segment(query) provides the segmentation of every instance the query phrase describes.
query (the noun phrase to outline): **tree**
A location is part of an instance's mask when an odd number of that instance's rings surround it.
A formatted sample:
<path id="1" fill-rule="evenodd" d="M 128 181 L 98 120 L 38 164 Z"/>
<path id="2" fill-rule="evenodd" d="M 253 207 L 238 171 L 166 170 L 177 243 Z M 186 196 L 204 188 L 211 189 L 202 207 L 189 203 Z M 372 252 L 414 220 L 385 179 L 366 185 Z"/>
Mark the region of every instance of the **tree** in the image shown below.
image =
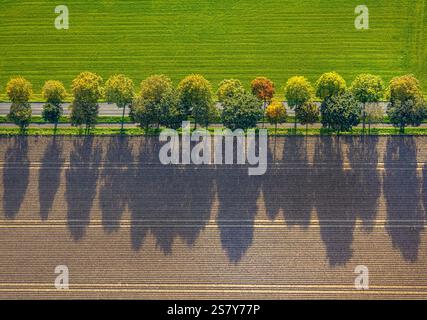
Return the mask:
<path id="1" fill-rule="evenodd" d="M 24 133 L 25 130 L 31 122 L 32 111 L 30 105 L 27 101 L 27 103 L 21 102 L 23 103 L 12 103 L 10 109 L 8 116 L 7 114 L 7 119 L 15 124 L 20 127 L 20 131 Z"/>
<path id="2" fill-rule="evenodd" d="M 70 119 L 72 124 L 78 126 L 85 124 L 85 132 L 88 133 L 90 129 L 94 127 L 97 121 L 99 109 L 98 101 L 101 97 L 103 92 L 102 83 L 103 81 L 101 77 L 94 73 L 88 72 L 83 72 L 74 79 L 72 83 L 72 90 L 74 97 L 74 99 L 70 107 L 71 111 Z"/>
<path id="3" fill-rule="evenodd" d="M 133 122 L 139 123 L 141 128 L 144 128 L 146 133 L 148 132 L 149 126 L 159 123 L 159 105 L 155 101 L 143 98 L 139 96 L 139 97 L 135 98 L 133 102 L 132 101 L 130 116 Z"/>
<path id="4" fill-rule="evenodd" d="M 147 129 L 151 125 L 157 125 L 158 128 L 161 124 L 168 126 L 169 122 L 167 118 L 171 116 L 172 108 L 177 108 L 177 95 L 173 88 L 171 79 L 164 75 L 154 75 L 149 77 L 141 82 L 141 89 L 139 97 L 135 101 L 131 109 L 132 119 Z M 146 119 L 142 119 L 145 114 Z"/>
<path id="5" fill-rule="evenodd" d="M 249 128 L 255 128 L 260 120 L 263 116 L 263 110 L 259 104 L 259 100 L 253 95 L 249 93 L 240 93 L 225 100 L 223 105 L 222 116 L 221 114 L 223 125 L 232 130 L 239 129 L 245 130 Z"/>
<path id="6" fill-rule="evenodd" d="M 378 76 L 373 75 L 369 74 L 362 74 L 357 76 L 351 85 L 350 90 L 355 97 L 362 105 L 362 113 L 363 129 L 363 133 L 365 133 L 366 121 L 366 104 L 371 103 L 375 103 L 379 101 L 383 97 L 384 85 L 383 80 Z"/>
<path id="7" fill-rule="evenodd" d="M 390 102 L 393 103 L 397 101 L 403 102 L 409 100 L 421 100 L 423 95 L 421 87 L 419 82 L 414 76 L 410 75 L 404 75 L 406 76 L 397 77 L 393 78 L 390 82 L 388 94 L 390 98 Z"/>
<path id="8" fill-rule="evenodd" d="M 328 72 L 320 76 L 316 83 L 316 96 L 324 101 L 328 98 L 338 95 L 343 94 L 346 90 L 346 83 L 342 76 L 335 72 Z"/>
<path id="9" fill-rule="evenodd" d="M 427 116 L 427 108 L 421 101 L 413 100 L 407 100 L 403 101 L 397 100 L 388 107 L 387 113 L 391 123 L 396 127 L 400 128 L 400 133 L 404 134 L 406 125 L 410 125 L 415 126 L 419 126 Z"/>
<path id="10" fill-rule="evenodd" d="M 278 124 L 282 124 L 282 123 L 286 122 L 287 115 L 286 110 L 282 102 L 276 101 L 275 101 L 268 106 L 266 110 L 266 115 L 267 121 L 275 126 L 275 136 L 277 133 L 277 128 Z"/>
<path id="11" fill-rule="evenodd" d="M 311 101 L 308 101 L 303 104 L 295 109 L 295 116 L 296 118 L 301 124 L 306 126 L 306 136 L 308 132 L 308 126 L 309 124 L 313 124 L 319 121 L 320 113 L 319 107 L 318 106 L 315 102 Z"/>
<path id="12" fill-rule="evenodd" d="M 51 81 L 46 81 L 42 89 L 42 93 L 43 97 L 46 101 L 46 103 L 43 107 L 42 114 L 42 118 L 46 121 L 54 124 L 54 133 L 56 133 L 59 120 L 63 113 L 63 109 L 61 105 L 67 94 L 64 86 L 61 81 L 49 80 Z"/>
<path id="13" fill-rule="evenodd" d="M 400 132 L 403 133 L 407 125 L 419 126 L 426 116 L 426 107 L 424 103 L 422 90 L 419 82 L 412 74 L 394 78 L 390 82 L 389 90 L 388 94 L 390 98 L 390 104 L 387 113 L 393 125 L 400 128 Z"/>
<path id="14" fill-rule="evenodd" d="M 30 104 L 28 102 L 31 97 L 33 93 L 31 83 L 22 77 L 18 77 L 10 80 L 6 87 L 7 94 L 12 103 L 10 109 L 7 119 L 11 121 L 20 127 L 21 132 L 24 132 L 30 123 L 31 119 L 32 112 Z"/>
<path id="15" fill-rule="evenodd" d="M 310 83 L 305 77 L 299 76 L 294 76 L 288 80 L 285 86 L 285 96 L 287 100 L 289 106 L 295 111 L 305 103 L 312 99 L 314 93 L 314 89 Z M 295 115 L 294 128 L 296 134 L 297 128 L 297 118 Z"/>
<path id="16" fill-rule="evenodd" d="M 377 103 L 371 103 L 366 106 L 365 111 L 366 120 L 368 124 L 368 134 L 372 133 L 371 132 L 371 124 L 378 123 L 379 123 L 384 120 L 384 111 L 382 107 Z"/>
<path id="17" fill-rule="evenodd" d="M 12 103 L 18 104 L 21 103 L 27 103 L 31 97 L 33 93 L 32 87 L 31 83 L 24 78 L 22 77 L 16 77 L 18 78 L 11 79 L 8 83 L 6 87 L 7 94 Z"/>
<path id="18" fill-rule="evenodd" d="M 239 80 L 233 79 L 227 79 L 220 82 L 217 92 L 218 101 L 222 103 L 225 99 L 230 98 L 237 94 L 246 92 L 242 84 Z"/>
<path id="19" fill-rule="evenodd" d="M 121 130 L 122 134 L 124 131 L 124 120 L 126 107 L 132 103 L 134 96 L 134 86 L 133 81 L 129 78 L 122 74 L 110 76 L 105 85 L 105 97 L 107 101 L 111 103 L 115 103 L 117 107 L 122 109 Z"/>
<path id="20" fill-rule="evenodd" d="M 198 123 L 206 125 L 209 121 L 209 116 L 212 112 L 212 93 L 211 84 L 202 76 L 197 74 L 193 74 L 186 77 L 179 83 L 178 88 L 180 103 L 181 108 L 186 115 L 192 115 L 194 118 L 196 128 Z"/>
<path id="21" fill-rule="evenodd" d="M 347 131 L 351 130 L 353 126 L 357 126 L 359 124 L 360 106 L 358 102 L 354 96 L 350 93 L 344 93 L 327 98 L 322 104 L 321 108 L 322 120 L 322 125 L 327 126 L 338 133 Z"/>
<path id="22" fill-rule="evenodd" d="M 251 83 L 251 87 L 253 95 L 255 95 L 259 100 L 263 102 L 263 114 L 262 118 L 263 126 L 264 128 L 264 123 L 265 111 L 267 106 L 271 101 L 275 93 L 275 87 L 273 82 L 269 79 L 265 77 L 256 77 Z"/>
<path id="23" fill-rule="evenodd" d="M 173 87 L 171 79 L 164 75 L 152 75 L 141 82 L 140 89 L 141 87 L 140 97 L 147 100 L 153 101 L 158 103 L 163 98 L 165 94 L 167 94 L 173 90 Z"/>
<path id="24" fill-rule="evenodd" d="M 177 93 L 174 89 L 169 92 L 165 93 L 160 101 L 159 108 L 160 114 L 160 118 L 159 120 L 160 124 L 168 128 L 177 129 L 181 127 L 183 121 L 185 121 L 186 117 L 179 105 L 179 98 Z"/>

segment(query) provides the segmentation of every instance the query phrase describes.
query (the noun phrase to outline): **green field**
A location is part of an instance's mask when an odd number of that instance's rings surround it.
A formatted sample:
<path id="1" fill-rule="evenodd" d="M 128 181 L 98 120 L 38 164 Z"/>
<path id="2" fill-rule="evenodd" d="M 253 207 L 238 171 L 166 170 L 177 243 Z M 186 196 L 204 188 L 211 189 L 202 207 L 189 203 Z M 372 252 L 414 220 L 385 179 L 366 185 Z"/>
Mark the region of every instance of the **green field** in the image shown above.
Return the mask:
<path id="1" fill-rule="evenodd" d="M 10 77 L 20 75 L 27 77 L 38 92 L 46 79 L 59 79 L 70 85 L 71 79 L 81 71 L 88 70 L 97 72 L 105 78 L 114 73 L 126 73 L 137 83 L 151 74 L 163 73 L 168 75 L 176 82 L 189 73 L 202 73 L 215 85 L 222 79 L 232 77 L 240 78 L 247 85 L 252 78 L 262 74 L 275 80 L 279 94 L 287 77 L 301 73 L 313 81 L 323 72 L 335 70 L 343 74 L 349 82 L 357 73 L 368 72 L 380 74 L 388 81 L 392 76 L 408 73 L 416 74 L 427 90 L 427 52 L 424 45 L 427 41 L 427 6 L 424 0 L 366 0 L 362 2 L 346 0 L 266 0 L 261 2 L 253 0 L 182 0 L 94 1 L 18 1 L 0 0 L 0 90 L 4 94 L 4 87 Z M 354 28 L 354 8 L 361 3 L 367 5 L 370 11 L 370 30 L 359 31 Z M 70 11 L 70 30 L 56 30 L 54 26 L 55 16 L 54 9 L 57 4 L 66 4 Z"/>

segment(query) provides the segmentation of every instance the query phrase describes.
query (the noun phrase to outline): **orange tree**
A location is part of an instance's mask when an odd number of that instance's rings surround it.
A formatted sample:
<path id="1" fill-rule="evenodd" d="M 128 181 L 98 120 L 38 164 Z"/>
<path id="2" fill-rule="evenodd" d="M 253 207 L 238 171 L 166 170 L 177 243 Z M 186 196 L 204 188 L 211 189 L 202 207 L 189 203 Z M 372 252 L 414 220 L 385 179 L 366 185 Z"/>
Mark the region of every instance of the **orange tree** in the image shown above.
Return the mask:
<path id="1" fill-rule="evenodd" d="M 265 77 L 258 77 L 253 80 L 252 79 L 251 86 L 252 92 L 259 100 L 263 102 L 263 116 L 262 118 L 263 122 L 263 126 L 264 128 L 264 123 L 265 111 L 266 107 L 271 101 L 275 93 L 275 87 L 273 82 L 269 79 Z"/>

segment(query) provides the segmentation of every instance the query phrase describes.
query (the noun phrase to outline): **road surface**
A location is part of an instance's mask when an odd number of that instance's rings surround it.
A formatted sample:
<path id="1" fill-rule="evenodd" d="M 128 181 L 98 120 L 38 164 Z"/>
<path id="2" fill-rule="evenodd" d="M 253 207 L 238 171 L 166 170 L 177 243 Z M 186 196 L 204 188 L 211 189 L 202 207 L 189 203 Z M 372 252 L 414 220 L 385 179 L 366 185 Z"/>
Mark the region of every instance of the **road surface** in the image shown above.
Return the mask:
<path id="1" fill-rule="evenodd" d="M 84 139 L 72 137 L 2 137 L 0 141 L 0 230 L 0 298 L 115 298 L 168 299 L 193 298 L 236 299 L 339 298 L 394 299 L 427 298 L 427 235 L 425 230 L 427 199 L 427 137 L 285 137 L 270 140 L 268 171 L 264 176 L 248 176 L 247 166 L 162 166 L 158 159 L 159 145 L 158 138 L 89 137 Z M 69 291 L 57 291 L 54 285 L 57 265 L 67 265 L 70 273 Z M 355 290 L 355 268 L 362 265 L 369 269 L 369 290 Z"/>

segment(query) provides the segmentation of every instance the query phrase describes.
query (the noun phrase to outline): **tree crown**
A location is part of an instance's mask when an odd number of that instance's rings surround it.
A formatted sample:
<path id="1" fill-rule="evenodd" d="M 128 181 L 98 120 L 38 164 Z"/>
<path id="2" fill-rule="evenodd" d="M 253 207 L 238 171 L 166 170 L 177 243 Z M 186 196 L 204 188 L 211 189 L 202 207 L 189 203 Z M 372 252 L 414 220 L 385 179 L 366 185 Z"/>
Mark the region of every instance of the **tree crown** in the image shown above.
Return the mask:
<path id="1" fill-rule="evenodd" d="M 295 76 L 290 78 L 287 82 L 285 86 L 285 96 L 288 102 L 288 105 L 292 107 L 300 106 L 311 99 L 314 93 L 314 89 L 310 83 L 305 77 L 301 76 Z"/>
<path id="2" fill-rule="evenodd" d="M 24 78 L 22 77 L 16 77 L 18 78 L 11 79 L 8 83 L 6 87 L 7 94 L 12 103 L 23 103 L 28 102 L 31 97 L 33 93 L 32 87 L 31 83 Z"/>
<path id="3" fill-rule="evenodd" d="M 369 74 L 362 74 L 357 76 L 351 85 L 350 90 L 358 101 L 365 104 L 366 103 L 378 102 L 383 96 L 384 87 L 384 83 L 382 79 L 378 76 Z"/>
<path id="4" fill-rule="evenodd" d="M 83 72 L 78 75 L 72 82 L 72 91 L 74 95 L 75 100 L 84 101 L 88 103 L 95 103 L 102 97 L 103 91 L 102 85 L 103 79 L 98 75 L 94 73 L 88 72 Z"/>
<path id="5" fill-rule="evenodd" d="M 122 74 L 117 74 L 119 75 L 114 75 L 110 77 L 107 81 L 105 85 L 105 96 L 107 101 L 110 102 L 115 103 L 119 108 L 123 108 L 131 103 L 134 97 L 134 86 L 133 81 L 129 78 Z"/>
<path id="6" fill-rule="evenodd" d="M 269 79 L 265 77 L 258 77 L 251 81 L 251 87 L 253 95 L 255 95 L 259 100 L 264 101 L 271 101 L 275 93 L 275 86 L 273 82 Z"/>
<path id="7" fill-rule="evenodd" d="M 346 88 L 346 83 L 342 76 L 337 73 L 338 72 L 333 71 L 333 72 L 324 73 L 324 74 L 320 76 L 316 83 L 316 96 L 323 100 L 327 98 L 341 94 L 345 92 Z"/>
<path id="8" fill-rule="evenodd" d="M 243 93 L 245 90 L 242 84 L 239 80 L 233 79 L 226 79 L 222 81 L 221 81 L 218 88 L 217 92 L 217 96 L 219 101 L 222 102 L 226 99 L 240 93 Z"/>
<path id="9" fill-rule="evenodd" d="M 46 81 L 42 89 L 42 93 L 43 97 L 48 103 L 52 104 L 57 105 L 61 104 L 64 99 L 65 99 L 67 94 L 64 86 L 62 82 L 54 80 L 48 80 L 50 81 Z"/>

